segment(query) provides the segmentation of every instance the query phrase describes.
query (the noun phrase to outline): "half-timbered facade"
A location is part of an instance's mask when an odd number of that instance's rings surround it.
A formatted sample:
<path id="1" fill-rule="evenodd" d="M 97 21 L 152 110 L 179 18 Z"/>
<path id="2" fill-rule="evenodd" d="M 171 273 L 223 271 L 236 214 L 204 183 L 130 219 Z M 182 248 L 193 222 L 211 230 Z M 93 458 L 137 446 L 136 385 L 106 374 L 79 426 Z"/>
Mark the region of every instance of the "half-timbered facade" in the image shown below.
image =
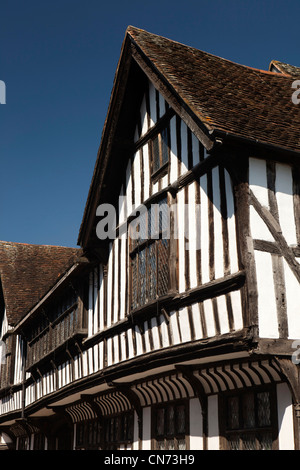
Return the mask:
<path id="1" fill-rule="evenodd" d="M 43 279 L 44 263 L 24 270 L 16 257 L 10 257 L 11 271 L 5 272 L 5 257 L 1 262 L 0 330 L 1 350 L 0 401 L 0 445 L 16 449 L 128 449 L 133 450 L 298 449 L 300 435 L 298 349 L 300 345 L 300 246 L 299 109 L 292 101 L 292 84 L 300 69 L 273 61 L 268 72 L 242 66 L 129 26 L 125 36 L 98 155 L 78 239 L 79 250 L 62 250 L 60 267 L 47 258 L 52 274 L 41 287 L 31 277 L 32 268 Z M 13 280 L 15 271 L 26 279 L 27 289 Z M 2 251 L 8 256 L 8 244 L 2 243 Z M 12 302 L 15 288 L 18 292 L 17 302 Z"/>

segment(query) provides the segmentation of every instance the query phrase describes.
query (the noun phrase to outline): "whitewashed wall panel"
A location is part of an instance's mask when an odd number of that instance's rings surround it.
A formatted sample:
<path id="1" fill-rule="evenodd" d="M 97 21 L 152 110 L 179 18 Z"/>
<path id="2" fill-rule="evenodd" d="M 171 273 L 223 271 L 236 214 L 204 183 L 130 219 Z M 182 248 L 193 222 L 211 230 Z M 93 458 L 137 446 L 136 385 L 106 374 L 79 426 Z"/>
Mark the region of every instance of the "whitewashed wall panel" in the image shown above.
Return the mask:
<path id="1" fill-rule="evenodd" d="M 1 415 L 19 410 L 22 408 L 22 390 L 19 390 L 3 397 L 0 400 L 0 415 Z"/>
<path id="2" fill-rule="evenodd" d="M 233 193 L 228 171 L 215 167 L 210 175 L 205 174 L 197 181 L 180 190 L 177 195 L 178 240 L 179 274 L 179 292 L 207 283 L 215 279 L 219 279 L 229 274 L 237 273 L 239 269 Z"/>
<path id="3" fill-rule="evenodd" d="M 290 165 L 257 159 L 249 158 L 250 217 L 250 227 L 253 240 L 256 276 L 257 280 L 259 336 L 273 338 L 285 337 L 296 340 L 300 335 L 299 310 L 298 306 L 300 293 L 300 268 L 299 259 L 293 249 L 297 247 L 299 226 L 299 210 L 297 188 L 293 169 Z"/>
<path id="4" fill-rule="evenodd" d="M 275 295 L 275 289 L 271 254 L 264 252 L 255 251 L 256 274 L 257 278 L 258 302 L 259 330 L 260 337 L 279 338 L 277 310 Z"/>
<path id="5" fill-rule="evenodd" d="M 291 166 L 277 163 L 273 164 L 274 180 L 272 184 L 270 181 L 270 175 L 267 174 L 272 172 L 267 161 L 253 158 L 249 158 L 249 187 L 260 204 L 270 210 L 270 194 L 275 196 L 275 202 L 277 206 L 278 216 L 278 220 L 283 234 L 289 246 L 290 245 L 296 245 L 297 241 L 295 219 L 296 216 L 294 208 L 294 184 Z M 271 241 L 274 241 L 266 227 L 260 229 L 264 231 L 261 235 L 258 230 L 258 225 L 262 228 L 262 223 L 255 214 L 254 210 L 252 210 L 251 220 L 250 224 L 253 238 L 266 239 L 267 235 Z M 277 214 L 272 213 L 277 219 Z"/>
<path id="6" fill-rule="evenodd" d="M 294 208 L 293 193 L 294 195 L 293 186 L 292 167 L 282 164 L 276 164 L 276 170 L 275 193 L 278 206 L 279 220 L 283 235 L 287 241 L 288 245 L 296 245 L 297 243 L 295 220 Z"/>
<path id="7" fill-rule="evenodd" d="M 223 295 L 187 306 L 170 312 L 168 321 L 163 314 L 150 318 L 142 323 L 141 328 L 136 325 L 120 333 L 107 338 L 102 344 L 101 353 L 97 347 L 88 348 L 87 355 L 88 361 L 87 370 L 96 372 L 104 367 L 104 358 L 106 358 L 106 365 L 110 366 L 152 351 L 156 351 L 176 345 L 228 333 L 234 329 L 243 328 L 241 294 L 238 290 Z M 74 377 L 79 378 L 78 371 Z"/>
<path id="8" fill-rule="evenodd" d="M 286 301 L 288 328 L 288 339 L 296 339 L 300 338 L 300 301 L 299 303 L 300 295 L 300 285 L 296 278 L 294 274 L 285 260 L 284 261 L 284 272 L 286 295 Z"/>
<path id="9" fill-rule="evenodd" d="M 15 384 L 19 384 L 22 382 L 23 378 L 23 362 L 24 358 L 23 351 L 23 342 L 22 338 L 18 335 L 16 338 L 15 352 L 14 357 L 15 357 L 14 372 L 14 376 L 13 383 Z M 0 353 L 0 358 L 1 356 L 1 351 Z"/>

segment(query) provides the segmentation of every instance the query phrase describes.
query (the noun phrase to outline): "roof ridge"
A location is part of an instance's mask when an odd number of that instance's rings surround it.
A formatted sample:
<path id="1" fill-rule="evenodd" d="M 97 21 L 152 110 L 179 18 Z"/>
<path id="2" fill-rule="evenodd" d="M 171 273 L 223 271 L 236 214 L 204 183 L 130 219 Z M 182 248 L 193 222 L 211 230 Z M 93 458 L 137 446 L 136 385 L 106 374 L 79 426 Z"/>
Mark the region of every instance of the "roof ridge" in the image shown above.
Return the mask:
<path id="1" fill-rule="evenodd" d="M 80 248 L 78 247 L 71 247 L 59 245 L 41 244 L 35 243 L 15 242 L 10 241 L 0 240 L 0 245 L 20 246 L 42 247 L 58 248 L 71 249 L 76 250 L 80 250 Z"/>
<path id="2" fill-rule="evenodd" d="M 272 72 L 268 70 L 260 69 L 256 67 L 250 66 L 237 62 L 209 52 L 203 50 L 193 46 L 188 45 L 183 43 L 166 37 L 158 34 L 149 32 L 143 29 L 132 26 L 128 26 L 126 33 L 130 34 L 134 41 L 138 43 L 138 38 L 132 36 L 131 31 L 134 32 L 145 34 L 150 37 L 157 37 L 158 39 L 162 39 L 173 43 L 191 50 L 194 50 L 202 53 L 208 56 L 222 60 L 234 65 L 253 70 L 258 72 L 283 78 L 290 78 L 290 76 L 283 74 L 279 74 L 275 72 Z"/>

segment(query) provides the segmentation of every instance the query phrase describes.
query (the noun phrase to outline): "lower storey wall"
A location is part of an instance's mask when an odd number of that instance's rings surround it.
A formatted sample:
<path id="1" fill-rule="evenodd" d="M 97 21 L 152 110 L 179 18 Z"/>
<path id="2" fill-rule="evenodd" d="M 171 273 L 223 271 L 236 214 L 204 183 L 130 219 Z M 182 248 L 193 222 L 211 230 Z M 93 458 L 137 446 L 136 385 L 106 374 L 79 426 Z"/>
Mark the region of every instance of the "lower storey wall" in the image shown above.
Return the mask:
<path id="1" fill-rule="evenodd" d="M 141 410 L 141 420 L 139 420 L 138 413 L 132 409 L 124 410 L 123 415 L 132 413 L 132 434 L 128 438 L 128 442 L 114 442 L 109 440 L 112 434 L 107 434 L 104 438 L 105 444 L 96 443 L 91 447 L 106 450 L 150 450 L 159 449 L 157 442 L 171 442 L 169 450 L 173 450 L 174 441 L 177 446 L 184 445 L 187 450 L 217 450 L 228 448 L 224 442 L 224 419 L 223 401 L 220 394 L 216 393 L 206 397 L 206 413 L 202 407 L 199 398 L 194 396 L 184 401 L 178 400 L 145 406 Z M 277 413 L 271 417 L 277 427 L 273 444 L 273 449 L 286 450 L 295 450 L 293 409 L 291 393 L 287 384 L 282 382 L 272 385 L 275 406 L 271 409 Z M 167 430 L 158 432 L 158 416 L 162 415 L 162 407 L 167 414 L 167 409 L 173 407 L 176 412 L 180 413 L 180 407 L 183 403 L 186 407 L 187 414 L 185 422 L 187 426 L 185 430 L 186 435 L 185 444 L 181 444 L 180 429 L 178 429 L 175 441 Z M 75 421 L 72 426 L 70 444 L 70 449 L 90 449 L 87 436 L 79 436 L 84 422 L 88 425 L 83 429 L 88 430 L 92 421 L 80 421 L 84 416 L 77 413 L 74 406 L 72 410 L 72 415 Z M 19 435 L 16 440 L 16 449 L 38 449 L 40 445 L 44 449 L 60 449 L 59 438 L 52 440 L 51 445 L 47 438 L 43 439 L 36 431 L 30 438 Z M 105 423 L 115 426 L 114 430 L 110 429 L 109 433 L 116 433 L 116 417 L 121 415 L 114 413 L 105 417 Z M 240 391 L 251 397 L 252 391 L 262 398 L 265 387 L 256 387 Z M 238 395 L 232 395 L 232 404 Z M 237 430 L 235 434 L 243 434 L 242 430 Z M 122 426 L 127 426 L 128 422 L 122 421 Z M 175 435 L 177 430 L 172 429 Z M 103 430 L 103 420 L 101 424 Z"/>

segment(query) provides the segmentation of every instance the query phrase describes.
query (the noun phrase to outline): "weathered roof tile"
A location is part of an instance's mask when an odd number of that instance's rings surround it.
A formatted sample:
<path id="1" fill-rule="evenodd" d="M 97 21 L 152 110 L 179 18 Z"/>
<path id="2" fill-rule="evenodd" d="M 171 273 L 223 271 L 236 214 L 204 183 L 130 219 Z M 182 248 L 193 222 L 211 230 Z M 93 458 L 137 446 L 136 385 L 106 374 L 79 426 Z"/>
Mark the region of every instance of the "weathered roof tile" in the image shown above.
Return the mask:
<path id="1" fill-rule="evenodd" d="M 300 107 L 293 104 L 292 99 L 294 77 L 269 71 L 264 71 L 241 65 L 165 38 L 130 26 L 127 30 L 135 45 L 153 66 L 161 77 L 165 79 L 177 94 L 205 125 L 209 131 L 221 131 L 230 133 L 238 137 L 242 137 L 263 142 L 292 150 L 300 151 Z"/>
<path id="2" fill-rule="evenodd" d="M 13 325 L 25 315 L 55 283 L 66 271 L 72 265 L 80 250 L 76 248 L 69 248 L 57 246 L 26 244 L 0 241 L 0 274 L 7 316 L 9 324 Z"/>

